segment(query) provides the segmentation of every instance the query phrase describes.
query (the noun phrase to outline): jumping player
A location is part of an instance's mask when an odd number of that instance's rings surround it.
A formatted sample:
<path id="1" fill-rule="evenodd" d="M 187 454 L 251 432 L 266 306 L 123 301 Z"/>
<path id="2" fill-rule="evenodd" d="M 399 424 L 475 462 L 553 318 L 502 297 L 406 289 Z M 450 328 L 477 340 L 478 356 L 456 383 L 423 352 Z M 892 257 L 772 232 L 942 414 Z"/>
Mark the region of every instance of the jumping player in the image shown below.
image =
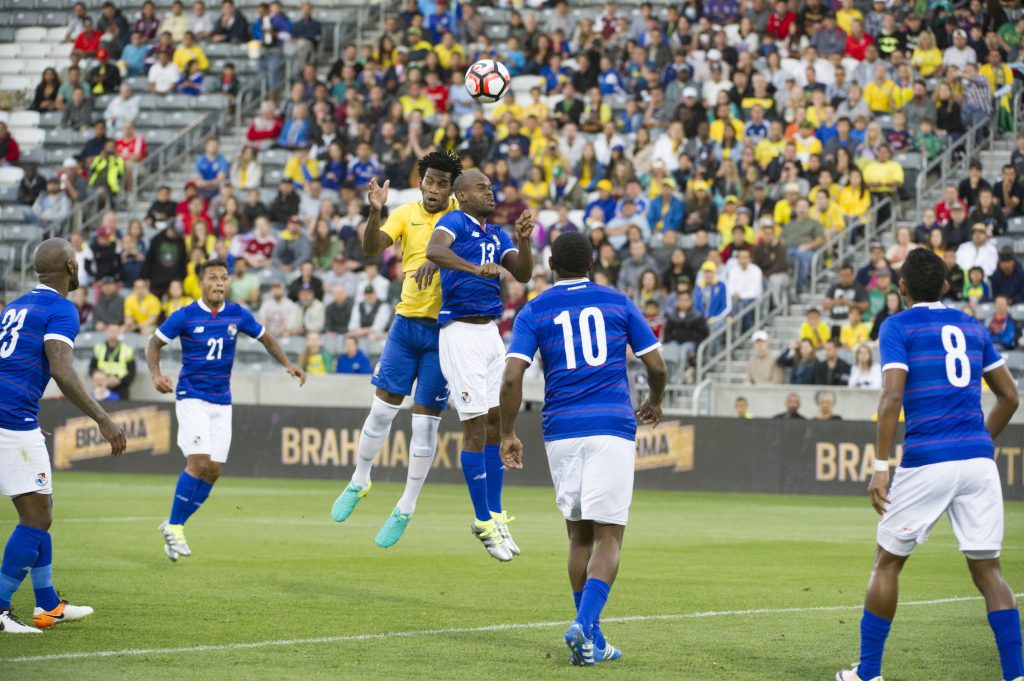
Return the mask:
<path id="1" fill-rule="evenodd" d="M 66 398 L 96 422 L 103 437 L 110 443 L 112 456 L 119 456 L 127 446 L 124 433 L 87 392 L 73 366 L 72 349 L 79 330 L 79 315 L 66 294 L 78 288 L 78 266 L 74 248 L 64 239 L 54 238 L 44 241 L 36 251 L 34 265 L 40 282 L 33 290 L 7 305 L 0 316 L 0 493 L 12 499 L 20 520 L 8 539 L 0 566 L 0 633 L 17 634 L 41 633 L 41 629 L 87 617 L 93 613 L 92 607 L 72 605 L 59 597 L 52 583 L 52 541 L 50 537 L 52 481 L 49 457 L 38 421 L 39 403 L 51 375 Z M 10 601 L 28 573 L 35 593 L 34 628 L 21 623 L 12 611 Z"/>
<path id="2" fill-rule="evenodd" d="M 453 190 L 462 210 L 451 211 L 438 222 L 427 247 L 427 257 L 441 268 L 442 307 L 438 316 L 441 369 L 455 397 L 454 402 L 463 426 L 464 439 L 461 463 L 475 513 L 472 531 L 494 558 L 505 562 L 521 552 L 508 531 L 509 516 L 503 509 L 501 498 L 504 474 L 499 449 L 499 390 L 505 350 L 496 322 L 503 312 L 499 279 L 502 265 L 524 284 L 531 278 L 534 263 L 530 240 L 534 222 L 527 209 L 515 223 L 516 243 L 499 226 L 486 224 L 485 219 L 495 211 L 495 203 L 490 180 L 480 171 L 470 171 L 458 176 Z"/>
<path id="3" fill-rule="evenodd" d="M 378 547 L 389 548 L 401 538 L 414 512 L 417 499 L 434 460 L 441 414 L 448 401 L 448 389 L 439 364 L 437 316 L 441 306 L 440 286 L 436 278 L 437 266 L 426 259 L 426 247 L 437 221 L 452 209 L 451 193 L 454 181 L 462 171 L 458 157 L 437 151 L 425 155 L 418 163 L 422 201 L 404 205 L 393 211 L 381 228 L 381 213 L 387 201 L 389 180 L 379 187 L 376 178 L 371 180 L 368 198 L 370 209 L 362 244 L 365 255 L 373 257 L 397 242 L 401 242 L 404 281 L 401 298 L 379 362 L 375 368 L 371 382 L 376 388 L 374 400 L 361 432 L 355 471 L 351 480 L 332 508 L 332 518 L 338 522 L 344 522 L 371 488 L 370 473 L 374 459 L 387 437 L 404 398 L 411 394 L 415 383 L 409 465 L 405 490 L 396 507 L 374 539 Z"/>
<path id="4" fill-rule="evenodd" d="M 147 346 L 146 357 L 156 390 L 167 394 L 176 392 L 170 378 L 162 374 L 160 367 L 161 349 L 180 335 L 182 348 L 182 368 L 178 378 L 176 409 L 178 425 L 178 445 L 187 459 L 186 469 L 179 475 L 168 520 L 158 526 L 165 541 L 164 551 L 170 560 L 192 555 L 182 527 L 208 497 L 228 457 L 232 433 L 230 381 L 238 334 L 243 333 L 260 341 L 272 357 L 303 385 L 306 379 L 305 372 L 292 364 L 273 336 L 266 331 L 245 307 L 225 300 L 229 284 L 228 266 L 223 260 L 211 259 L 200 266 L 198 273 L 202 295 L 199 300 L 174 312 L 157 330 Z"/>
<path id="5" fill-rule="evenodd" d="M 871 503 L 881 517 L 877 531 L 877 549 L 860 626 L 861 646 L 859 665 L 836 674 L 837 681 L 881 681 L 881 665 L 886 639 L 897 608 L 899 574 L 915 546 L 926 541 L 933 526 L 947 514 L 974 582 L 984 597 L 1006 681 L 1024 681 L 1021 623 L 1013 591 L 1004 580 L 999 560 L 1004 528 L 1004 512 L 999 474 L 994 458 L 993 440 L 1003 431 L 1019 405 L 1015 383 L 984 326 L 970 316 L 939 303 L 947 288 L 945 262 L 926 248 L 911 251 L 901 270 L 900 291 L 909 309 L 885 320 L 880 331 L 883 385 L 879 408 L 875 472 L 868 487 Z M 905 410 L 906 428 L 903 456 L 889 489 L 890 454 L 893 450 L 901 407 Z M 986 421 L 981 403 L 982 377 L 997 399 Z"/>
<path id="6" fill-rule="evenodd" d="M 507 467 L 522 469 L 523 447 L 515 432 L 515 422 L 521 404 L 523 375 L 539 349 L 546 378 L 542 430 L 558 508 L 565 516 L 569 539 L 568 572 L 577 614 L 565 635 L 572 664 L 584 666 L 621 657 L 621 652 L 606 642 L 598 620 L 618 571 L 620 551 L 631 502 L 636 449 L 636 420 L 653 425 L 661 421 L 661 402 L 668 375 L 659 343 L 637 306 L 623 294 L 591 282 L 587 277 L 593 261 L 590 241 L 579 233 L 568 232 L 555 239 L 549 264 L 556 277 L 555 285 L 527 303 L 515 320 L 501 391 L 501 457 Z M 633 412 L 626 366 L 628 345 L 646 366 L 650 393 L 637 412 Z"/>

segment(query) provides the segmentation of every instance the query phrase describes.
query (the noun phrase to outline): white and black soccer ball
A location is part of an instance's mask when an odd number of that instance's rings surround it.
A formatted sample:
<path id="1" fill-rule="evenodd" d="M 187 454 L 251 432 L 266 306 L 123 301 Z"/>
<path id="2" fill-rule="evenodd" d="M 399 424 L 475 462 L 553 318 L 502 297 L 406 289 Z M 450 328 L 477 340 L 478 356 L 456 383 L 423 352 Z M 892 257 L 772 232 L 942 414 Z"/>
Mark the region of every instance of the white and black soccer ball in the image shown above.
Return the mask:
<path id="1" fill-rule="evenodd" d="M 511 84 L 511 76 L 506 66 L 497 60 L 484 59 L 476 62 L 467 70 L 465 77 L 465 86 L 469 94 L 477 101 L 483 103 L 494 103 L 503 98 L 509 91 Z"/>

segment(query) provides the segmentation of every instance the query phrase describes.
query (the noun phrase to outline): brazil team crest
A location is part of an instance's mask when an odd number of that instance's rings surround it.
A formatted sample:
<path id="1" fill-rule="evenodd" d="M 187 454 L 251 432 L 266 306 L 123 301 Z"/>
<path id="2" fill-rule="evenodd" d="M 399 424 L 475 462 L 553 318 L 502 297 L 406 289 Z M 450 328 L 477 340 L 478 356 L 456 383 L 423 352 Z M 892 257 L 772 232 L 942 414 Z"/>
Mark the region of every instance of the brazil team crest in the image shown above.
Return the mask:
<path id="1" fill-rule="evenodd" d="M 238 330 L 236 324 L 229 324 L 227 328 L 227 332 L 229 336 L 233 338 L 236 337 Z"/>

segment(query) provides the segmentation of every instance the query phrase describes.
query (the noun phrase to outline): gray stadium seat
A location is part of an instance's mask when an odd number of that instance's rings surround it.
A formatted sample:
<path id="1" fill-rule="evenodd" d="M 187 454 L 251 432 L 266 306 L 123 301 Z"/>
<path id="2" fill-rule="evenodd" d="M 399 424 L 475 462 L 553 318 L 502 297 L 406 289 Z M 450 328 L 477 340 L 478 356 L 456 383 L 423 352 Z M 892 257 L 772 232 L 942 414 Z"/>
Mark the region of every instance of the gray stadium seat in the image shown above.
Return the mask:
<path id="1" fill-rule="evenodd" d="M 1024 234 L 1024 217 L 1013 217 L 1008 220 L 1008 234 Z"/>
<path id="2" fill-rule="evenodd" d="M 1019 303 L 1012 306 L 1010 312 L 1011 316 L 1014 320 L 1019 322 L 1024 321 L 1024 303 Z"/>

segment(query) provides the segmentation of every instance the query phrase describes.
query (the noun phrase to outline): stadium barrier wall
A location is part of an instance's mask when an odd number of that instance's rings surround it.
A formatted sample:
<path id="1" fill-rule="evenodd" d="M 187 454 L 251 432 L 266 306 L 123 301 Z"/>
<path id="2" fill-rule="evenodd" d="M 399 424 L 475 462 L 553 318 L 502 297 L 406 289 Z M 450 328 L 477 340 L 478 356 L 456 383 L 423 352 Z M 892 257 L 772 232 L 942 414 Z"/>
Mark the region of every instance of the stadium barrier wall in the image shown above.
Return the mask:
<path id="1" fill-rule="evenodd" d="M 636 487 L 643 489 L 794 494 L 863 495 L 873 467 L 875 428 L 871 422 L 743 420 L 712 417 L 668 419 L 655 428 L 640 428 L 637 440 Z M 352 472 L 365 409 L 245 406 L 234 409 L 231 455 L 225 471 L 229 475 L 347 480 Z M 109 458 L 109 448 L 92 422 L 64 400 L 44 400 L 40 420 L 43 428 L 49 432 L 55 471 L 72 470 L 176 474 L 183 464 L 175 439 L 177 427 L 173 405 L 165 403 L 127 402 L 106 404 L 128 434 L 127 452 L 118 459 Z M 517 431 L 525 446 L 525 465 L 522 471 L 510 471 L 505 479 L 512 484 L 550 485 L 550 478 L 541 437 L 541 419 L 538 410 L 521 413 Z M 1011 425 L 997 443 L 996 454 L 1006 499 L 1024 500 L 1024 427 Z M 408 457 L 411 414 L 402 410 L 374 468 L 374 480 L 404 481 Z M 459 462 L 462 439 L 460 423 L 449 413 L 441 422 L 438 454 L 430 478 L 431 482 L 463 483 Z"/>

